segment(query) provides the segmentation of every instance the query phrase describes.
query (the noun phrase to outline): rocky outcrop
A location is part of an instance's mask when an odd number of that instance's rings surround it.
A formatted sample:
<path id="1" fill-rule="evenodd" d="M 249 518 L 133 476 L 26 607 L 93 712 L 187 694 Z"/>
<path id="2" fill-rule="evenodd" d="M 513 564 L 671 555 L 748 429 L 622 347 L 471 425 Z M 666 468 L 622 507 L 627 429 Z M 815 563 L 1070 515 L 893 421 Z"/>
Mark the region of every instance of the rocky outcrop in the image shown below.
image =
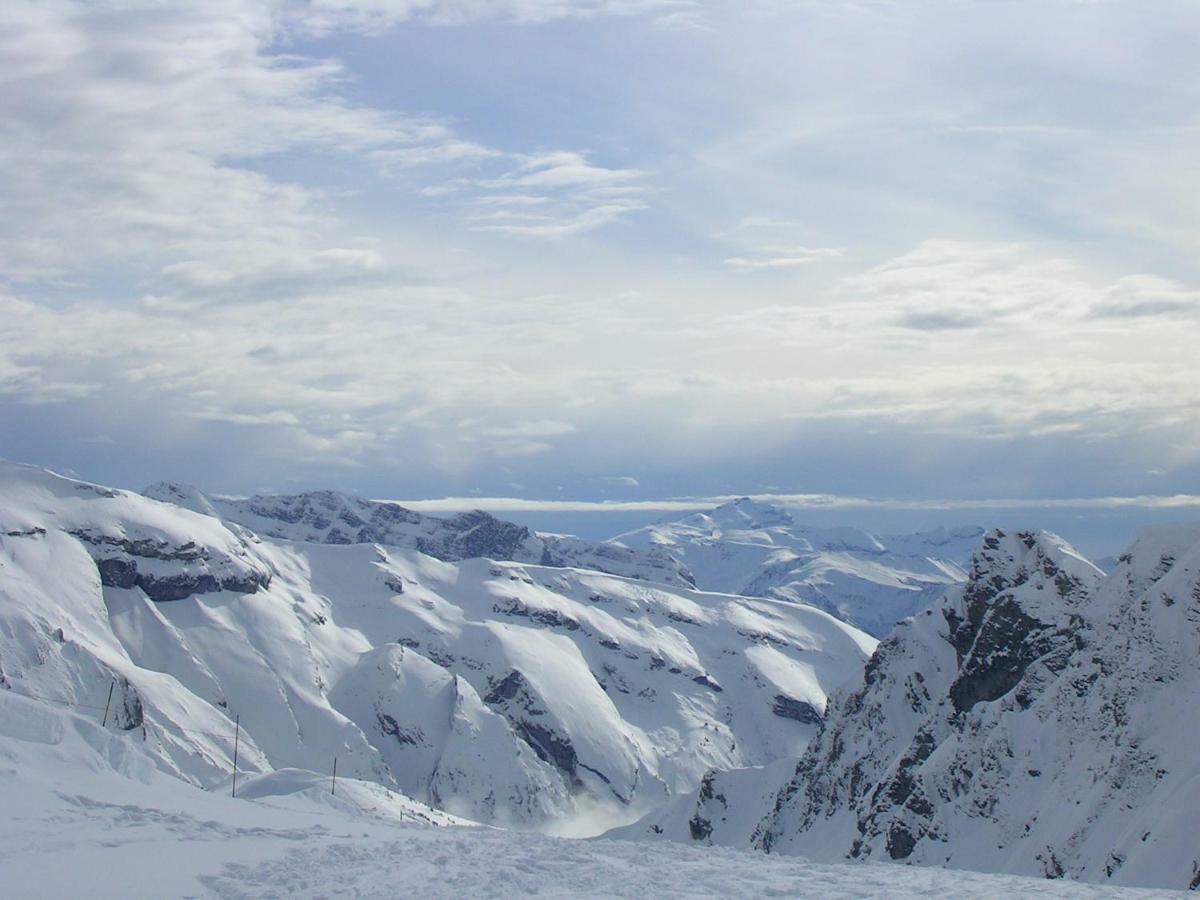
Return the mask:
<path id="1" fill-rule="evenodd" d="M 193 541 L 175 544 L 161 538 L 116 536 L 85 529 L 76 529 L 68 532 L 83 543 L 95 560 L 102 584 L 107 587 L 131 589 L 138 588 L 157 603 L 175 601 L 198 594 L 227 590 L 238 593 L 253 593 L 269 585 L 271 578 L 269 571 L 248 561 L 244 555 L 234 557 L 225 551 L 202 546 Z"/>
<path id="2" fill-rule="evenodd" d="M 1200 782 L 1200 720 L 1192 713 L 1200 682 L 1200 525 L 1147 529 L 1106 577 L 1053 534 L 989 531 L 969 564 L 969 580 L 932 607 L 902 623 L 875 650 L 858 687 L 831 701 L 822 732 L 773 790 L 761 792 L 756 769 L 712 773 L 690 803 L 675 802 L 618 835 L 753 846 L 772 853 L 799 853 L 815 860 L 874 859 L 1140 886 L 1194 889 L 1200 858 L 1195 845 L 1195 785 Z"/>
<path id="3" fill-rule="evenodd" d="M 863 686 L 832 707 L 821 740 L 805 755 L 754 839 L 765 850 L 802 846 L 810 833 L 854 859 L 879 855 L 896 860 L 912 858 L 920 846 L 931 857 L 952 835 L 951 821 L 959 814 L 988 818 L 994 788 L 1009 748 L 1004 732 L 1002 711 L 1028 709 L 1086 641 L 1086 626 L 1080 611 L 1103 576 L 1066 544 L 1048 533 L 994 531 L 987 534 L 971 562 L 969 581 L 926 612 L 905 623 L 879 646 L 865 669 Z"/>
<path id="4" fill-rule="evenodd" d="M 444 561 L 484 558 L 559 567 L 576 567 L 679 586 L 694 587 L 694 579 L 685 566 L 663 551 L 652 548 L 636 550 L 618 544 L 585 540 L 573 536 L 541 534 L 478 510 L 443 518 L 421 514 L 394 502 L 368 500 L 325 490 L 292 495 L 258 495 L 244 500 L 207 496 L 189 487 L 163 481 L 144 490 L 146 496 L 181 505 L 252 529 L 255 533 L 272 538 L 331 544 L 373 543 L 416 550 Z"/>

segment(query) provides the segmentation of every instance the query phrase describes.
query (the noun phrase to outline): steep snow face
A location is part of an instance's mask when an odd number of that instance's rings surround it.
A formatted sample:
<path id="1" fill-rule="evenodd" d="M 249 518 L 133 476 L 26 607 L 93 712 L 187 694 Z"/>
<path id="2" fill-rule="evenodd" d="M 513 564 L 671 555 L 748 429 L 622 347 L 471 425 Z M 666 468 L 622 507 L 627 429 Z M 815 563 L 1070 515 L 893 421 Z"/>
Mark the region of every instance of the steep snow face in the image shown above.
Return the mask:
<path id="1" fill-rule="evenodd" d="M 657 550 L 673 557 L 694 576 L 701 589 L 775 598 L 817 606 L 877 636 L 885 635 L 896 623 L 930 604 L 948 587 L 966 580 L 963 566 L 984 532 L 980 529 L 937 530 L 915 534 L 879 537 L 855 528 L 812 528 L 796 524 L 788 511 L 744 498 L 701 513 L 674 522 L 650 526 L 618 536 L 614 541 L 644 551 Z"/>
<path id="2" fill-rule="evenodd" d="M 1193 710 L 1200 688 L 1200 527 L 1173 526 L 1147 530 L 1105 577 L 1062 541 L 1044 533 L 989 532 L 970 565 L 970 580 L 926 612 L 902 624 L 880 644 L 864 671 L 863 684 L 832 702 L 823 733 L 807 750 L 783 788 L 766 797 L 760 776 L 733 772 L 707 777 L 708 793 L 724 797 L 718 810 L 702 789 L 626 831 L 634 835 L 692 838 L 686 821 L 722 813 L 732 825 L 715 820 L 708 840 L 824 859 L 872 858 L 1120 884 L 1183 888 L 1200 886 L 1200 856 L 1195 842 L 1196 785 L 1200 783 L 1200 723 Z"/>
<path id="3" fill-rule="evenodd" d="M 240 723 L 239 767 L 253 773 L 289 768 L 329 773 L 336 756 L 339 775 L 401 789 L 412 798 L 482 821 L 579 832 L 627 820 L 679 792 L 694 789 L 707 769 L 755 765 L 799 753 L 816 732 L 831 690 L 856 678 L 875 641 L 823 612 L 793 604 L 709 594 L 596 572 L 483 559 L 446 562 L 413 550 L 368 543 L 336 544 L 263 539 L 247 528 L 144 497 L 87 485 L 34 469 L 3 464 L 0 478 L 0 688 L 100 710 L 114 687 L 108 728 L 135 734 L 158 767 L 199 785 L 212 786 L 229 778 L 236 718 Z"/>
<path id="4" fill-rule="evenodd" d="M 1082 607 L 1102 574 L 1053 534 L 996 531 L 987 534 L 971 562 L 969 580 L 927 611 L 902 625 L 879 647 L 865 670 L 863 686 L 840 701 L 819 744 L 802 761 L 754 841 L 765 849 L 787 849 L 815 843 L 823 853 L 908 859 L 919 849 L 920 861 L 945 862 L 948 842 L 963 840 L 984 819 L 992 817 L 1013 737 L 1006 727 L 1006 713 L 1028 710 L 1049 681 L 1066 666 L 1083 639 Z"/>
<path id="5" fill-rule="evenodd" d="M 246 499 L 210 497 L 190 487 L 164 481 L 142 491 L 147 496 L 248 527 L 260 536 L 287 540 L 333 544 L 373 543 L 413 549 L 447 562 L 479 557 L 562 567 L 577 567 L 676 586 L 695 587 L 693 577 L 675 558 L 655 548 L 635 550 L 617 544 L 584 540 L 573 536 L 541 534 L 478 510 L 443 519 L 414 512 L 396 503 L 367 500 L 329 491 L 310 492 L 294 495 L 259 495 Z"/>

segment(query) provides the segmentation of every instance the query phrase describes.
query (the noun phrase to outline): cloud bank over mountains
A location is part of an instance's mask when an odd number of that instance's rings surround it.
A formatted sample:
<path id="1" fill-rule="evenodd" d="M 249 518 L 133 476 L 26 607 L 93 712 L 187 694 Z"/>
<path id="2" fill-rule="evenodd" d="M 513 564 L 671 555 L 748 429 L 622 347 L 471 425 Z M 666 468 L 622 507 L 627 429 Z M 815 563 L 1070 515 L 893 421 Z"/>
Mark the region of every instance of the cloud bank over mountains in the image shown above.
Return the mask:
<path id="1" fill-rule="evenodd" d="M 122 4 L 56 2 L 8 3 L 0 13 L 0 201 L 0 422 L 6 437 L 0 453 L 124 483 L 172 474 L 227 492 L 325 482 L 379 496 L 504 495 L 621 499 L 739 493 L 968 498 L 1168 497 L 1191 493 L 1200 467 L 1197 212 L 1182 187 L 1195 182 L 1198 137 L 1188 35 L 1200 30 L 1200 12 L 1185 4 L 923 4 L 695 3 L 684 0 L 567 0 Z"/>

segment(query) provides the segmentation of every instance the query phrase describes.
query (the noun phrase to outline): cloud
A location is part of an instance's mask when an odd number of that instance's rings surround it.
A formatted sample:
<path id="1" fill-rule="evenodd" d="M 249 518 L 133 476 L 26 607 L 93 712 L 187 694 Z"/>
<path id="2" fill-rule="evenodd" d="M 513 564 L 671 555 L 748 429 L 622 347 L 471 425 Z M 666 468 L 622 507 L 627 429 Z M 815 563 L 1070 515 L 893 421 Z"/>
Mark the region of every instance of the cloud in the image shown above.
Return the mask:
<path id="1" fill-rule="evenodd" d="M 751 494 L 749 499 L 793 509 L 808 510 L 965 511 L 1034 510 L 1121 510 L 1129 509 L 1168 510 L 1200 508 L 1200 495 L 1183 494 L 1167 496 L 1145 495 L 1128 497 L 964 499 L 951 500 L 925 499 L 910 500 L 880 499 L 820 494 Z M 615 513 L 619 512 L 662 513 L 684 513 L 706 511 L 744 495 L 719 495 L 706 497 L 627 501 L 550 500 L 482 496 L 393 501 L 419 512 L 450 514 L 478 509 L 495 513 Z"/>
<path id="2" fill-rule="evenodd" d="M 842 256 L 842 251 L 834 248 L 812 247 L 799 242 L 812 229 L 797 222 L 779 221 L 763 216 L 750 216 L 742 219 L 732 227 L 714 236 L 738 248 L 741 254 L 724 258 L 724 264 L 736 270 L 749 272 L 790 269 Z"/>
<path id="3" fill-rule="evenodd" d="M 71 284 L 99 267 L 129 290 L 147 283 L 191 295 L 235 291 L 238 299 L 273 292 L 302 280 L 331 286 L 384 276 L 396 266 L 386 247 L 341 216 L 342 198 L 316 185 L 271 174 L 275 161 L 288 158 L 304 167 L 356 167 L 401 195 L 417 169 L 427 190 L 460 178 L 482 202 L 492 202 L 510 188 L 548 202 L 547 219 L 527 228 L 528 233 L 560 237 L 600 228 L 643 206 L 642 172 L 590 164 L 583 154 L 557 151 L 531 155 L 483 144 L 460 135 L 446 120 L 357 104 L 344 97 L 350 75 L 338 60 L 299 54 L 287 47 L 289 29 L 323 12 L 315 6 L 214 2 L 104 4 L 15 1 L 0 8 L 0 190 L 7 208 L 0 226 L 0 279 L 41 287 Z M 472 4 L 361 4 L 364 16 L 449 15 Z M 572 4 L 516 5 L 508 12 L 480 3 L 477 12 L 529 19 L 581 14 Z M 333 24 L 354 12 L 351 3 L 323 6 Z M 459 172 L 490 166 L 495 175 L 464 178 Z M 619 13 L 623 4 L 599 4 L 590 14 Z M 526 233 L 518 223 L 497 222 L 492 229 Z M 502 211 L 521 201 L 509 199 L 496 206 Z"/>
<path id="4" fill-rule="evenodd" d="M 1127 275 L 1106 283 L 1073 260 L 1047 255 L 1028 244 L 926 240 L 909 252 L 842 282 L 843 297 L 853 306 L 852 317 L 887 321 L 906 329 L 934 331 L 973 329 L 998 326 L 1037 329 L 1081 328 L 1089 319 L 1200 315 L 1200 292 L 1172 280 L 1149 274 Z"/>
<path id="5" fill-rule="evenodd" d="M 645 197 L 649 190 L 645 182 L 647 173 L 636 169 L 609 168 L 592 164 L 583 153 L 558 151 L 524 158 L 514 167 L 495 178 L 480 179 L 468 185 L 479 192 L 469 201 L 484 209 L 469 218 L 474 230 L 540 238 L 557 239 L 579 234 L 622 221 L 630 214 L 646 208 Z"/>
<path id="6" fill-rule="evenodd" d="M 301 27 L 318 33 L 347 28 L 375 32 L 393 27 L 401 23 L 416 20 L 438 25 L 459 25 L 490 19 L 506 19 L 521 23 L 537 24 L 563 19 L 586 19 L 607 16 L 649 16 L 668 25 L 694 22 L 701 6 L 696 0 L 310 0 L 298 11 L 297 20 Z"/>

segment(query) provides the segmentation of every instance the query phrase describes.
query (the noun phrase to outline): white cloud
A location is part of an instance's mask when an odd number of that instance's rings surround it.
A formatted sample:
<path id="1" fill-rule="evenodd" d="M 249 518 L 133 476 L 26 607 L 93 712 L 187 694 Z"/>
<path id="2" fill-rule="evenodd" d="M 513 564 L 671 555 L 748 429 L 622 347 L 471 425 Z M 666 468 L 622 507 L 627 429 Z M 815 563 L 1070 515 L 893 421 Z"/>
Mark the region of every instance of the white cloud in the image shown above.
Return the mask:
<path id="1" fill-rule="evenodd" d="M 553 151 L 531 157 L 466 139 L 443 121 L 348 102 L 341 92 L 350 75 L 338 61 L 290 54 L 281 42 L 306 8 L 270 3 L 210 2 L 102 4 L 16 0 L 0 7 L 0 194 L 6 201 L 0 226 L 0 277 L 16 283 L 66 282 L 98 265 L 132 286 L 150 279 L 191 293 L 240 288 L 242 295 L 299 279 L 333 284 L 380 276 L 390 268 L 386 251 L 338 213 L 338 197 L 309 183 L 270 175 L 273 160 L 289 156 L 322 166 L 358 165 L 392 179 L 394 191 L 402 191 L 409 172 L 421 168 L 426 191 L 460 178 L 475 196 L 503 211 L 527 201 L 502 195 L 518 192 L 548 203 L 549 219 L 531 226 L 528 233 L 563 236 L 601 227 L 641 207 L 641 172 L 590 164 L 582 154 Z M 437 15 L 469 4 L 398 4 L 414 13 Z M 456 171 L 490 166 L 494 176 L 462 178 Z M 537 10 L 520 8 L 496 13 L 531 18 Z M 604 192 L 624 184 L 635 193 L 619 198 Z M 522 233 L 520 224 L 497 223 L 494 228 Z M 331 10 L 349 13 L 351 4 L 336 4 Z"/>
<path id="2" fill-rule="evenodd" d="M 636 169 L 609 168 L 591 163 L 583 153 L 558 151 L 524 158 L 508 171 L 494 178 L 478 180 L 471 186 L 481 192 L 469 201 L 484 208 L 484 212 L 469 217 L 474 230 L 552 239 L 568 237 L 622 221 L 630 214 L 646 208 L 644 198 L 649 190 L 645 182 L 647 173 Z"/>
<path id="3" fill-rule="evenodd" d="M 907 500 L 879 499 L 821 494 L 751 494 L 749 499 L 799 510 L 844 510 L 931 511 L 1066 510 L 1124 510 L 1128 509 L 1169 510 L 1200 508 L 1200 495 L 1153 495 L 1050 499 L 925 499 Z M 706 497 L 629 501 L 547 500 L 482 496 L 393 501 L 420 512 L 449 514 L 479 509 L 495 513 L 532 512 L 563 513 L 613 513 L 618 512 L 663 513 L 683 513 L 703 511 L 737 499 L 743 495 L 720 495 Z"/>
<path id="4" fill-rule="evenodd" d="M 715 237 L 739 249 L 741 253 L 724 259 L 724 264 L 738 271 L 749 272 L 790 269 L 842 256 L 842 251 L 832 248 L 806 246 L 802 241 L 812 229 L 798 222 L 779 221 L 763 216 L 750 216 L 742 219 L 732 227 L 716 234 Z"/>
<path id="5" fill-rule="evenodd" d="M 418 20 L 440 25 L 459 25 L 487 19 L 506 19 L 526 23 L 541 23 L 562 19 L 584 19 L 605 16 L 651 16 L 669 25 L 693 21 L 701 5 L 695 0 L 310 0 L 302 8 L 297 18 L 303 27 L 318 32 L 348 28 L 370 31 L 379 31 L 407 21 Z"/>

